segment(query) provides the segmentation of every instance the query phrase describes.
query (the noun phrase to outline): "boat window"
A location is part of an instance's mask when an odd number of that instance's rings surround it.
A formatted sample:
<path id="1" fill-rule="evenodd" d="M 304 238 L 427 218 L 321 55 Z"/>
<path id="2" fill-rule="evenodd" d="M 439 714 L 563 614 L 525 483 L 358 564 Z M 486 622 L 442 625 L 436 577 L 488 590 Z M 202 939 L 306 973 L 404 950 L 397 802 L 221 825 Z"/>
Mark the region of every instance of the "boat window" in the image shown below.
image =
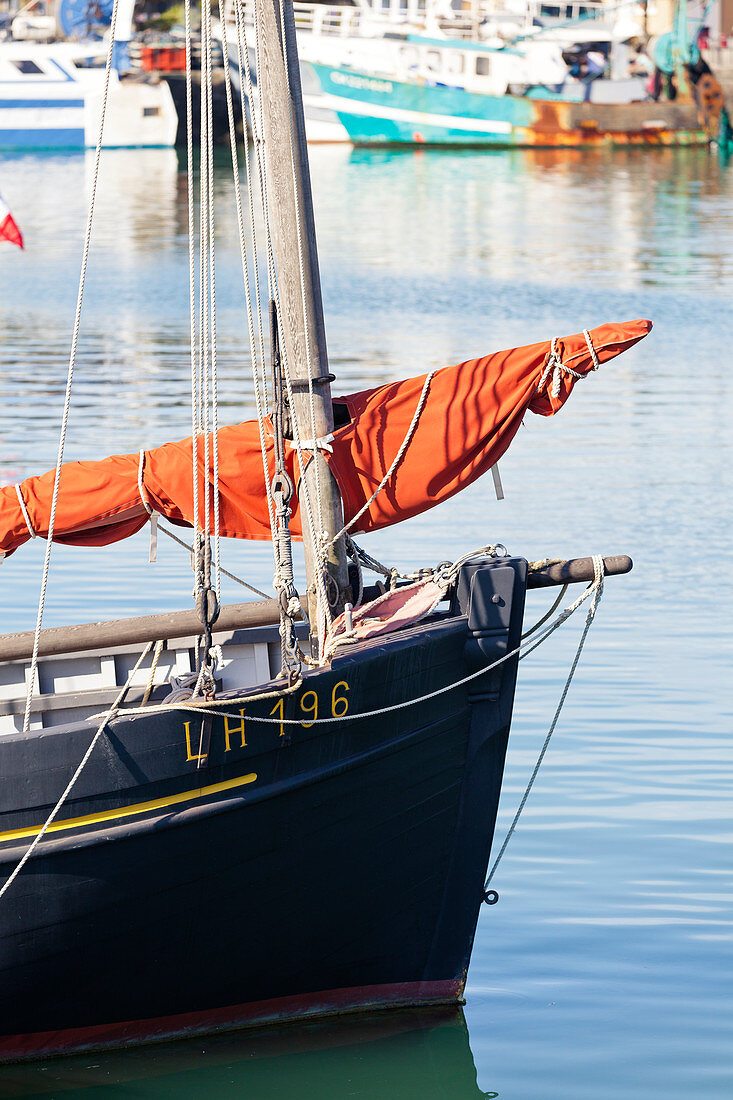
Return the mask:
<path id="1" fill-rule="evenodd" d="M 160 109 L 157 105 L 152 107 L 143 107 L 143 117 L 151 117 L 156 116 L 160 114 Z"/>
<path id="2" fill-rule="evenodd" d="M 451 74 L 462 74 L 464 71 L 464 56 L 456 52 L 449 52 L 445 54 L 446 64 L 446 69 Z"/>
<path id="3" fill-rule="evenodd" d="M 475 61 L 475 74 L 481 76 L 488 76 L 490 73 L 490 59 L 487 57 L 477 57 Z"/>
<path id="4" fill-rule="evenodd" d="M 13 60 L 12 63 L 22 74 L 42 74 L 44 70 L 31 60 Z"/>
<path id="5" fill-rule="evenodd" d="M 553 18 L 560 18 L 560 7 L 555 5 L 542 4 L 540 10 L 542 15 Z"/>
<path id="6" fill-rule="evenodd" d="M 430 72 L 438 72 L 441 68 L 441 53 L 437 50 L 428 50 L 426 54 L 426 66 Z"/>

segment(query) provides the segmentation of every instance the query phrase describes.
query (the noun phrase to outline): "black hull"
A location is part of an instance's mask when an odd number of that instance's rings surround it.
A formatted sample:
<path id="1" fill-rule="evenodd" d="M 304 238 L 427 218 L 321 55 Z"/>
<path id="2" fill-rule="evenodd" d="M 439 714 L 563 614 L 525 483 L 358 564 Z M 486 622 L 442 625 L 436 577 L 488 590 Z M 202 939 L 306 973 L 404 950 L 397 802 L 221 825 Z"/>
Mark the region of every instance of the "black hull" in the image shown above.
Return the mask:
<path id="1" fill-rule="evenodd" d="M 503 619 L 481 626 L 475 610 L 344 651 L 329 668 L 312 672 L 279 712 L 274 698 L 246 704 L 244 726 L 216 717 L 201 741 L 200 719 L 179 711 L 116 721 L 102 737 L 57 824 L 0 903 L 0 1057 L 8 1058 L 359 1007 L 459 1000 L 463 992 L 494 827 L 514 692 L 516 658 L 480 678 L 427 701 L 372 718 L 309 726 L 280 724 L 280 718 L 313 718 L 314 691 L 322 717 L 381 709 L 450 685 L 493 660 L 518 642 L 524 592 L 524 562 L 500 567 L 510 586 Z M 0 885 L 5 881 L 84 753 L 95 727 L 91 723 L 4 739 L 0 839 Z M 502 580 L 496 566 L 486 566 L 492 584 Z"/>

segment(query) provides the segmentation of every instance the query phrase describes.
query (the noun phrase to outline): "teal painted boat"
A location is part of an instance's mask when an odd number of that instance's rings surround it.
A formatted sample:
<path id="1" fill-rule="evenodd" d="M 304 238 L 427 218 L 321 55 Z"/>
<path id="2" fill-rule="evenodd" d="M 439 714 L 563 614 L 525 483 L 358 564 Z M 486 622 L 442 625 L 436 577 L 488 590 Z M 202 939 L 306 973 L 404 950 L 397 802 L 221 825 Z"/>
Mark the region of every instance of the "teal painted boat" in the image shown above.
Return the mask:
<path id="1" fill-rule="evenodd" d="M 617 103 L 582 100 L 577 85 L 563 90 L 533 87 L 531 94 L 490 95 L 423 79 L 405 80 L 313 62 L 304 67 L 304 97 L 311 140 L 347 140 L 356 145 L 437 145 L 482 147 L 536 146 L 545 147 L 612 145 L 684 145 L 705 144 L 709 138 L 700 126 L 694 102 L 661 102 L 649 101 Z"/>

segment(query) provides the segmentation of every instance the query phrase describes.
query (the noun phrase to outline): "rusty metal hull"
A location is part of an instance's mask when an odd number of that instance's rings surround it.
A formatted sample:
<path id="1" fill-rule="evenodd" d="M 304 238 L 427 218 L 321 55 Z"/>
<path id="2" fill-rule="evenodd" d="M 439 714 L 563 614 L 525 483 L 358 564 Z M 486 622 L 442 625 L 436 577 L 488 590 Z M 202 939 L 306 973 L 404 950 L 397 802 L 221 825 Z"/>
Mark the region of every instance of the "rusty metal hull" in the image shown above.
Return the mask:
<path id="1" fill-rule="evenodd" d="M 549 93 L 547 99 L 515 95 L 492 96 L 469 92 L 461 88 L 394 80 L 318 64 L 310 64 L 308 86 L 320 88 L 319 94 L 305 97 L 307 119 L 309 110 L 317 121 L 320 140 L 347 140 L 356 145 L 439 145 L 501 148 L 506 147 L 685 146 L 706 144 L 709 139 L 700 122 L 695 104 L 679 100 L 672 102 L 597 103 L 574 100 Z M 330 131 L 327 124 L 327 115 L 333 122 Z"/>
<path id="2" fill-rule="evenodd" d="M 530 102 L 533 119 L 527 128 L 517 128 L 515 145 L 554 147 L 611 145 L 628 146 L 640 145 L 669 146 L 708 144 L 707 134 L 699 127 L 696 106 L 692 103 L 632 103 L 620 105 L 534 100 Z"/>

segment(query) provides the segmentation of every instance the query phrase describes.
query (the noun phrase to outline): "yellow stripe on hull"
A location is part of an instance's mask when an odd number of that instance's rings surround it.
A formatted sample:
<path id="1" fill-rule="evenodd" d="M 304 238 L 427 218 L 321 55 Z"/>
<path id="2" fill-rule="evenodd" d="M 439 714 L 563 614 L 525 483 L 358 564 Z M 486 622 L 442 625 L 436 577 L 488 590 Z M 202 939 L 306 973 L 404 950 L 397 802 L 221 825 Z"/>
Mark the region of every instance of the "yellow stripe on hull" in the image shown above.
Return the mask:
<path id="1" fill-rule="evenodd" d="M 160 809 L 164 809 L 244 786 L 257 780 L 257 773 L 250 773 L 241 777 L 171 796 L 112 810 L 51 824 L 45 833 L 48 834 L 85 826 L 118 820 Z M 39 826 L 0 833 L 0 842 L 32 838 L 40 831 Z"/>

